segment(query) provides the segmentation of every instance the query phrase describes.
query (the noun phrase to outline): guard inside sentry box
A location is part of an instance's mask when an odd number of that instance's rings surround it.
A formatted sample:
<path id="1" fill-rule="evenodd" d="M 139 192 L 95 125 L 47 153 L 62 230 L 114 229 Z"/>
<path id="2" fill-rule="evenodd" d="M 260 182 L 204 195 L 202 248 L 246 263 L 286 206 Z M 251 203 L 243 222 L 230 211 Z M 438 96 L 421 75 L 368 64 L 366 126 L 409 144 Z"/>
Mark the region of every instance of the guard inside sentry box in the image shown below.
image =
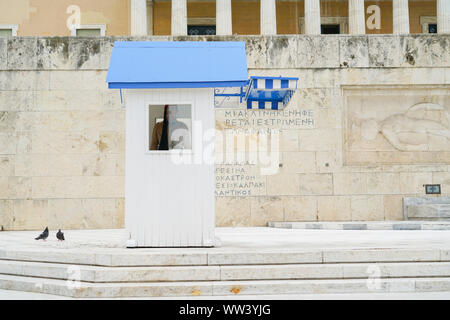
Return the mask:
<path id="1" fill-rule="evenodd" d="M 180 149 L 185 150 L 190 150 L 192 145 L 192 136 L 191 105 L 150 105 L 149 108 L 149 151 L 159 151 Z"/>

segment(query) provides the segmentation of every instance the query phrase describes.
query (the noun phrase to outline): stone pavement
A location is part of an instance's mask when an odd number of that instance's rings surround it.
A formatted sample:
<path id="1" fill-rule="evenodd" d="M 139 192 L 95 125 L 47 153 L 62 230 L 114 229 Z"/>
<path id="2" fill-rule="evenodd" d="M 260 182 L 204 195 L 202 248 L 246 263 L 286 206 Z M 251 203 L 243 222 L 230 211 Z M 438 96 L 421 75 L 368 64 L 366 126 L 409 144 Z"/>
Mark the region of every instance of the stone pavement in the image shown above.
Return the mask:
<path id="1" fill-rule="evenodd" d="M 216 235 L 220 240 L 219 246 L 215 248 L 189 248 L 190 251 L 220 252 L 233 250 L 264 249 L 301 249 L 368 248 L 450 248 L 450 230 L 410 230 L 406 231 L 396 230 L 314 230 L 292 229 L 282 229 L 259 227 L 253 228 L 216 228 Z M 78 249 L 88 251 L 103 248 L 115 248 L 115 253 L 120 248 L 127 251 L 141 249 L 125 249 L 127 237 L 127 232 L 123 229 L 104 229 L 102 230 L 64 230 L 67 241 L 59 243 L 55 237 L 56 231 L 50 229 L 50 235 L 47 241 L 37 241 L 33 238 L 38 235 L 41 231 L 6 231 L 0 232 L 0 247 L 10 250 L 15 248 L 26 249 L 34 248 L 39 249 Z M 152 251 L 179 251 L 181 248 L 153 248 Z"/>
<path id="2" fill-rule="evenodd" d="M 297 250 L 351 248 L 450 248 L 450 230 L 410 230 L 406 231 L 396 230 L 319 230 L 285 229 L 256 227 L 252 228 L 216 228 L 216 235 L 220 240 L 216 248 L 189 248 L 188 251 L 215 252 L 226 252 L 235 250 L 274 249 L 286 250 L 293 249 Z M 37 241 L 33 238 L 38 235 L 41 231 L 6 231 L 0 232 L 0 248 L 11 250 L 16 249 L 56 250 L 67 249 L 76 249 L 87 252 L 104 248 L 110 248 L 112 252 L 128 252 L 142 249 L 126 249 L 127 232 L 123 229 L 105 229 L 101 230 L 64 230 L 66 242 L 58 242 L 55 236 L 56 231 L 50 229 L 50 235 L 47 241 Z M 184 250 L 180 248 L 146 248 L 145 250 L 170 252 Z"/>
<path id="3" fill-rule="evenodd" d="M 180 298 L 201 293 L 201 298 L 216 299 L 233 299 L 236 287 L 243 298 L 292 299 L 326 298 L 333 299 L 412 299 L 431 296 L 436 293 L 435 298 L 447 299 L 450 292 L 450 230 L 315 230 L 260 228 L 217 228 L 216 233 L 220 243 L 216 248 L 148 248 L 126 249 L 127 232 L 123 230 L 65 230 L 66 242 L 58 242 L 55 237 L 55 231 L 51 229 L 48 241 L 37 241 L 33 238 L 41 231 L 0 232 L 0 288 L 77 297 L 111 297 L 115 298 L 173 296 Z M 66 288 L 67 267 L 76 264 L 81 270 L 82 291 L 73 292 Z M 367 268 L 376 264 L 380 268 L 382 292 L 372 292 L 367 283 Z M 52 299 L 52 295 L 44 296 L 11 292 L 5 299 L 13 297 Z"/>

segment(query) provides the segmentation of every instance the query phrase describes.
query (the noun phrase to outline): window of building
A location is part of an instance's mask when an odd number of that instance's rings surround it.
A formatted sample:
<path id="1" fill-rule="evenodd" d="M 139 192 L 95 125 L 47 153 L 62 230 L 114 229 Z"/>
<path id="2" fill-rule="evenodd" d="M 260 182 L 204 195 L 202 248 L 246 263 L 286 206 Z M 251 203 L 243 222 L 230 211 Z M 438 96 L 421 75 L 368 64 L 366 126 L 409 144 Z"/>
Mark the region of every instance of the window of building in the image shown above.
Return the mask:
<path id="1" fill-rule="evenodd" d="M 71 31 L 71 35 L 73 36 L 84 37 L 88 37 L 105 36 L 106 30 L 106 25 L 80 25 L 76 27 L 74 27 Z"/>
<path id="2" fill-rule="evenodd" d="M 179 150 L 191 150 L 192 138 L 192 109 L 191 105 L 177 105 L 172 104 L 168 105 L 150 105 L 148 109 L 148 151 Z M 167 122 L 163 122 L 165 118 Z"/>
<path id="3" fill-rule="evenodd" d="M 428 33 L 437 33 L 437 24 L 435 23 L 430 23 L 432 24 L 428 24 Z"/>
<path id="4" fill-rule="evenodd" d="M 6 37 L 17 36 L 17 32 L 18 26 L 16 25 L 0 25 L 0 37 Z"/>
<path id="5" fill-rule="evenodd" d="M 334 24 L 330 25 L 322 24 L 321 27 L 321 34 L 340 34 L 340 28 L 339 24 Z"/>
<path id="6" fill-rule="evenodd" d="M 344 17 L 343 16 L 339 17 L 321 17 L 321 33 L 324 34 L 344 34 L 348 33 L 348 17 Z M 300 17 L 299 20 L 299 24 L 301 33 L 304 34 L 305 32 L 305 28 L 304 17 Z"/>
<path id="7" fill-rule="evenodd" d="M 215 35 L 216 33 L 216 26 L 212 25 L 188 25 L 188 35 Z"/>

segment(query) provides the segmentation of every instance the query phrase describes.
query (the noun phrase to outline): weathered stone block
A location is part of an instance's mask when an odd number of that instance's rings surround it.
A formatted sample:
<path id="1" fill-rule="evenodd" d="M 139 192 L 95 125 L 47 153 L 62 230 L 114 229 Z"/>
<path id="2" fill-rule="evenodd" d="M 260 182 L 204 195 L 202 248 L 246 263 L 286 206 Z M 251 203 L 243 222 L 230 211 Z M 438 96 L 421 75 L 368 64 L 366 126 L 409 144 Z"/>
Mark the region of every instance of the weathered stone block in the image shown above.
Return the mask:
<path id="1" fill-rule="evenodd" d="M 4 227 L 3 228 L 3 230 L 12 230 L 14 213 L 14 207 L 13 200 L 0 200 L 0 228 Z"/>
<path id="2" fill-rule="evenodd" d="M 215 208 L 216 226 L 221 227 L 235 227 L 250 226 L 251 216 L 251 198 L 229 197 L 216 197 Z"/>
<path id="3" fill-rule="evenodd" d="M 86 177 L 82 176 L 77 176 L 73 177 L 32 177 L 33 193 L 33 198 L 46 198 L 50 199 L 65 198 L 122 198 L 124 195 L 124 177 L 118 176 L 108 176 L 104 177 L 100 176 L 90 176 Z"/>
<path id="4" fill-rule="evenodd" d="M 384 220 L 384 215 L 383 196 L 351 196 L 351 211 L 352 221 L 380 221 Z"/>
<path id="5" fill-rule="evenodd" d="M 351 221 L 351 201 L 349 196 L 323 196 L 318 198 L 318 221 Z"/>
<path id="6" fill-rule="evenodd" d="M 116 203 L 115 199 L 83 199 L 82 204 L 84 215 L 83 220 L 86 225 L 91 229 L 113 228 L 113 218 L 116 213 Z"/>
<path id="7" fill-rule="evenodd" d="M 300 146 L 299 151 L 334 151 L 338 149 L 339 144 L 341 140 L 340 133 L 340 129 L 317 129 L 313 130 L 299 130 L 299 138 Z"/>
<path id="8" fill-rule="evenodd" d="M 40 230 L 48 225 L 48 200 L 14 200 L 14 213 L 13 230 Z"/>
<path id="9" fill-rule="evenodd" d="M 92 90 L 96 91 L 107 90 L 107 84 L 105 80 L 107 73 L 106 71 L 94 70 L 79 70 L 78 72 L 70 71 L 49 71 L 50 78 L 49 82 L 50 90 L 76 91 L 83 90 Z"/>
<path id="10" fill-rule="evenodd" d="M 341 93 L 337 89 L 333 88 L 301 88 L 303 89 L 298 89 L 294 95 L 297 99 L 297 104 L 299 108 L 317 109 L 324 108 L 340 108 L 341 104 L 340 102 L 341 98 Z M 302 78 L 301 82 L 304 80 Z"/>
<path id="11" fill-rule="evenodd" d="M 114 131 L 109 132 L 105 131 L 106 132 L 100 132 L 99 136 L 99 140 L 97 141 L 98 151 L 102 153 L 123 153 L 125 150 L 125 136 L 124 132 L 120 132 Z"/>
<path id="12" fill-rule="evenodd" d="M 400 175 L 400 192 L 403 194 L 424 194 L 424 184 L 432 184 L 432 172 L 425 172 L 421 173 L 411 172 L 400 172 L 399 177 Z"/>
<path id="13" fill-rule="evenodd" d="M 450 219 L 450 197 L 435 197 L 429 196 L 427 197 L 407 197 L 403 198 L 404 218 L 405 220 L 412 219 L 425 220 L 429 220 Z"/>
<path id="14" fill-rule="evenodd" d="M 280 173 L 307 173 L 315 171 L 315 156 L 314 152 L 283 152 L 281 156 L 281 160 L 280 161 L 282 165 L 280 169 Z"/>
<path id="15" fill-rule="evenodd" d="M 296 50 L 298 46 L 298 39 L 300 38 L 289 36 L 267 36 L 265 52 L 266 52 L 266 66 L 273 68 L 292 68 L 298 65 L 297 61 L 298 57 Z"/>
<path id="16" fill-rule="evenodd" d="M 429 204 L 425 205 L 409 206 L 407 209 L 408 219 L 423 219 L 427 220 L 432 219 L 450 219 L 450 200 L 448 204 Z"/>
<path id="17" fill-rule="evenodd" d="M 284 221 L 292 221 L 290 222 L 299 221 L 317 221 L 317 199 L 309 196 L 303 197 L 293 196 L 295 197 L 282 197 L 284 212 Z"/>
<path id="18" fill-rule="evenodd" d="M 9 91 L 0 91 L 0 111 L 30 111 L 34 109 L 34 91 L 13 91 L 7 90 Z"/>
<path id="19" fill-rule="evenodd" d="M 441 190 L 442 194 L 444 194 L 450 196 L 450 171 L 444 172 L 437 171 L 432 173 L 433 177 L 432 178 L 432 183 L 435 184 L 440 184 L 441 186 Z"/>
<path id="20" fill-rule="evenodd" d="M 390 36 L 371 36 L 368 37 L 369 53 L 369 67 L 396 67 L 400 66 L 401 62 L 400 49 L 400 37 Z"/>
<path id="21" fill-rule="evenodd" d="M 279 136 L 280 142 L 280 146 L 279 148 L 281 152 L 285 152 L 287 151 L 289 152 L 298 151 L 299 145 L 298 135 L 296 130 L 280 130 L 280 134 Z"/>
<path id="22" fill-rule="evenodd" d="M 79 164 L 81 175 L 90 176 L 120 176 L 124 175 L 125 167 L 125 154 L 86 154 L 79 157 L 73 165 Z"/>
<path id="23" fill-rule="evenodd" d="M 40 113 L 32 112 L 18 112 L 16 118 L 16 130 L 19 131 L 31 131 L 35 130 L 40 129 L 42 115 Z"/>
<path id="24" fill-rule="evenodd" d="M 346 37 L 339 37 L 339 47 L 340 59 L 339 63 L 341 67 L 348 68 L 369 67 L 369 59 L 368 38 L 365 36 L 350 36 Z"/>
<path id="25" fill-rule="evenodd" d="M 23 131 L 17 131 L 16 134 L 17 141 L 16 144 L 16 154 L 24 154 L 31 153 L 32 151 L 32 134 L 31 132 Z"/>
<path id="26" fill-rule="evenodd" d="M 124 228 L 125 224 L 125 199 L 116 199 L 115 202 L 115 210 L 113 216 L 113 228 Z"/>
<path id="27" fill-rule="evenodd" d="M 259 198 L 251 197 L 251 214 L 250 225 L 255 226 L 267 226 L 268 221 L 283 221 L 284 219 L 283 203 L 282 198 L 278 197 L 257 197 Z"/>
<path id="28" fill-rule="evenodd" d="M 1 38 L 0 41 L 0 70 L 5 70 L 7 67 L 7 39 L 5 38 Z"/>
<path id="29" fill-rule="evenodd" d="M 26 38 L 20 37 L 12 37 L 7 40 L 8 49 L 7 58 L 7 66 L 8 70 L 35 70 L 37 67 L 37 38 L 35 37 Z"/>
<path id="30" fill-rule="evenodd" d="M 97 37 L 91 38 L 85 38 L 71 37 L 69 41 L 69 56 L 70 66 L 75 69 L 101 69 L 100 57 L 101 59 L 101 38 Z"/>
<path id="31" fill-rule="evenodd" d="M 17 112 L 0 111 L 0 132 L 4 133 L 9 132 L 14 132 L 16 129 L 16 124 L 18 116 Z"/>
<path id="32" fill-rule="evenodd" d="M 331 172 L 335 172 L 339 171 L 343 169 L 341 156 L 339 155 L 340 151 L 336 150 L 337 151 L 322 151 L 316 152 L 316 168 L 317 172 L 324 173 Z"/>
<path id="33" fill-rule="evenodd" d="M 446 35 L 422 35 L 420 36 L 404 36 L 400 37 L 401 63 L 401 67 L 448 67 L 450 64 L 450 36 Z"/>
<path id="34" fill-rule="evenodd" d="M 333 183 L 332 174 L 326 173 L 320 174 L 309 173 L 305 174 L 299 174 L 299 183 L 300 187 L 299 194 L 302 195 L 329 195 L 333 194 Z"/>
<path id="35" fill-rule="evenodd" d="M 389 221 L 390 220 L 403 220 L 403 196 L 397 195 L 385 195 L 383 196 L 384 210 L 385 220 Z"/>
<path id="36" fill-rule="evenodd" d="M 99 69 L 106 69 L 106 71 L 109 67 L 110 59 L 115 41 L 118 40 L 113 37 L 103 37 L 100 41 L 100 60 Z"/>
<path id="37" fill-rule="evenodd" d="M 267 49 L 266 37 L 255 37 L 249 36 L 251 37 L 245 37 L 245 43 L 247 60 L 247 64 L 248 68 L 257 68 L 260 66 L 267 67 L 267 60 L 268 62 L 266 47 Z"/>
<path id="38" fill-rule="evenodd" d="M 0 154 L 4 154 L 6 155 L 11 154 L 15 154 L 16 153 L 16 149 L 17 137 L 15 133 L 4 133 L 0 132 Z"/>
<path id="39" fill-rule="evenodd" d="M 63 228 L 59 226 L 64 226 L 65 229 L 76 229 L 87 228 L 87 224 L 86 222 L 81 199 L 48 199 L 48 222 L 49 228 Z"/>
<path id="40" fill-rule="evenodd" d="M 20 71 L 22 72 L 8 70 L 0 72 L 0 90 L 26 91 L 43 90 L 49 90 L 49 79 L 50 74 L 46 71 Z"/>
<path id="41" fill-rule="evenodd" d="M 14 170 L 15 160 L 15 156 L 13 155 L 6 155 L 4 156 L 0 156 L 0 176 L 3 177 L 14 176 Z"/>
<path id="42" fill-rule="evenodd" d="M 49 175 L 49 155 L 43 154 L 19 154 L 15 156 L 15 175 L 18 176 L 28 177 L 39 176 L 44 176 Z"/>
<path id="43" fill-rule="evenodd" d="M 299 178 L 297 174 L 285 174 L 287 173 L 281 174 L 282 173 L 278 174 L 272 175 L 267 176 L 267 196 L 290 195 L 298 195 L 299 189 Z"/>
<path id="44" fill-rule="evenodd" d="M 377 173 L 367 173 L 367 188 L 369 194 L 397 194 L 400 192 L 399 173 L 384 173 L 381 172 Z"/>
<path id="45" fill-rule="evenodd" d="M 335 195 L 344 195 L 363 194 L 367 194 L 367 175 L 364 173 L 352 172 L 348 172 L 343 173 L 335 172 L 333 175 L 333 189 Z"/>
<path id="46" fill-rule="evenodd" d="M 298 40 L 298 62 L 296 66 L 300 68 L 335 68 L 339 67 L 339 55 L 337 54 L 339 51 L 339 41 L 338 37 L 330 36 L 325 37 L 321 36 L 301 36 Z"/>
<path id="47" fill-rule="evenodd" d="M 52 132 L 48 131 L 41 131 L 33 133 L 32 144 L 32 149 L 33 153 L 62 153 L 73 154 L 94 153 L 98 152 L 97 144 L 98 140 L 98 133 L 96 132 L 86 130 L 84 133 L 73 132 L 55 131 Z"/>
<path id="48" fill-rule="evenodd" d="M 51 69 L 68 69 L 71 67 L 69 63 L 69 37 L 48 37 L 44 38 L 37 38 L 37 69 L 42 69 L 46 70 Z"/>

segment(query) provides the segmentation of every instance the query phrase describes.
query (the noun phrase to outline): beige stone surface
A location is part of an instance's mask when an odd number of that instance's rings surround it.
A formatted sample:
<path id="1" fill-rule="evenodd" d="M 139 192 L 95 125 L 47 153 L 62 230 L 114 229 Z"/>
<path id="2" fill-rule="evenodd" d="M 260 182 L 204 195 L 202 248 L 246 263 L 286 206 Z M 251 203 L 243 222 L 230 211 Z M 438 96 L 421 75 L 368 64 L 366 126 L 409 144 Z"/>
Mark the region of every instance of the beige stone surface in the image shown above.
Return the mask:
<path id="1" fill-rule="evenodd" d="M 316 163 L 315 162 L 315 152 L 283 152 L 281 156 L 280 162 L 283 166 L 279 169 L 281 173 L 305 173 L 314 172 Z"/>
<path id="2" fill-rule="evenodd" d="M 307 173 L 309 174 L 299 174 L 299 182 L 300 188 L 299 195 L 331 195 L 333 192 L 333 179 L 332 174 L 327 173 L 315 174 Z"/>
<path id="3" fill-rule="evenodd" d="M 358 172 L 348 172 L 342 173 L 336 172 L 338 173 L 333 173 L 333 190 L 335 195 L 345 195 L 364 194 L 368 194 L 367 181 L 367 174 Z"/>
<path id="4" fill-rule="evenodd" d="M 0 229 L 2 226 L 4 230 L 11 230 L 14 217 L 14 205 L 13 200 L 0 200 Z"/>
<path id="5" fill-rule="evenodd" d="M 43 230 L 47 226 L 49 222 L 48 215 L 48 200 L 14 200 L 14 213 L 13 224 L 12 228 L 15 230 Z"/>
<path id="6" fill-rule="evenodd" d="M 227 227 L 248 226 L 250 225 L 251 217 L 251 198 L 229 197 L 216 197 L 215 206 L 215 212 L 216 226 L 221 227 Z"/>
<path id="7" fill-rule="evenodd" d="M 384 195 L 383 198 L 384 206 L 384 210 L 385 220 L 404 220 L 403 213 L 403 196 L 397 195 Z"/>
<path id="8" fill-rule="evenodd" d="M 284 216 L 283 201 L 281 197 L 253 197 L 251 200 L 251 213 L 250 226 L 266 226 L 269 221 L 284 221 Z"/>
<path id="9" fill-rule="evenodd" d="M 282 197 L 284 212 L 284 221 L 317 221 L 317 200 L 315 197 L 307 196 L 296 196 L 294 197 Z"/>
<path id="10" fill-rule="evenodd" d="M 15 156 L 13 155 L 7 155 L 3 156 L 0 156 L 0 176 L 4 177 L 13 176 L 14 174 Z"/>
<path id="11" fill-rule="evenodd" d="M 450 172 L 433 172 L 432 177 L 432 183 L 435 184 L 441 184 L 441 192 L 444 194 L 450 194 Z"/>
<path id="12" fill-rule="evenodd" d="M 279 152 L 280 165 L 275 174 L 263 175 L 258 164 L 233 164 L 228 167 L 244 168 L 244 174 L 254 185 L 244 186 L 229 183 L 215 189 L 223 192 L 216 199 L 216 224 L 231 226 L 263 225 L 268 221 L 280 219 L 285 221 L 380 220 L 402 220 L 402 197 L 409 195 L 423 195 L 423 183 L 440 183 L 443 195 L 450 195 L 450 152 L 449 37 L 445 35 L 297 36 L 277 36 L 197 37 L 192 40 L 245 40 L 250 75 L 299 77 L 298 88 L 286 109 L 277 111 L 234 109 L 216 109 L 216 128 L 246 129 L 280 129 Z M 137 40 L 128 37 L 84 39 L 54 38 L 19 38 L 0 40 L 0 203 L 6 214 L 1 218 L 6 228 L 33 228 L 40 216 L 50 224 L 62 223 L 79 228 L 121 227 L 124 223 L 125 115 L 118 90 L 108 90 L 105 81 L 113 40 Z M 44 217 L 38 201 L 48 201 L 48 218 Z M 171 40 L 171 37 L 143 37 L 139 40 Z M 39 214 L 27 220 L 35 205 Z M 231 174 L 216 172 L 216 178 L 226 177 Z M 13 222 L 16 207 L 19 219 Z"/>
<path id="13" fill-rule="evenodd" d="M 267 196 L 290 195 L 297 195 L 299 192 L 300 184 L 299 175 L 295 174 L 279 173 L 280 174 L 271 175 L 267 176 Z"/>
<path id="14" fill-rule="evenodd" d="M 318 221 L 351 221 L 351 196 L 322 196 L 318 198 Z"/>
<path id="15" fill-rule="evenodd" d="M 384 211 L 383 196 L 379 195 L 375 196 L 351 196 L 351 221 L 380 221 L 384 220 Z"/>
<path id="16" fill-rule="evenodd" d="M 400 193 L 405 194 L 418 194 L 423 195 L 425 189 L 423 185 L 432 183 L 432 172 L 423 172 L 419 173 L 411 172 L 400 172 Z"/>
<path id="17" fill-rule="evenodd" d="M 373 173 L 367 173 L 367 190 L 369 194 L 396 194 L 400 193 L 400 173 L 394 173 L 377 172 Z"/>

